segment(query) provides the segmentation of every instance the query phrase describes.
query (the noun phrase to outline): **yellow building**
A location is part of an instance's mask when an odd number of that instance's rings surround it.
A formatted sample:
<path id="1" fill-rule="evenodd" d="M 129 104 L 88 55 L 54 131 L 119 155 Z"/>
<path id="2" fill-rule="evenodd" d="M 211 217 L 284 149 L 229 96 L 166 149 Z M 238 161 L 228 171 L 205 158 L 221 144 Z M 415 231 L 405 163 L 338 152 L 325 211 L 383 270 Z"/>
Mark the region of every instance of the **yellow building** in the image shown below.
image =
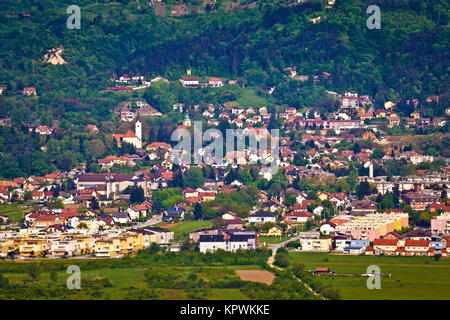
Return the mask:
<path id="1" fill-rule="evenodd" d="M 327 200 L 328 198 L 328 194 L 324 192 L 319 192 L 318 194 L 318 198 L 322 201 Z"/>
<path id="2" fill-rule="evenodd" d="M 116 238 L 112 238 L 114 239 L 104 240 L 98 240 L 95 242 L 94 251 L 96 257 L 116 257 L 121 255 L 122 251 L 122 247 L 120 239 Z"/>
<path id="3" fill-rule="evenodd" d="M 395 220 L 393 224 L 394 224 L 394 230 L 397 230 L 398 231 L 402 229 L 402 220 L 400 219 L 396 219 L 398 220 Z"/>
<path id="4" fill-rule="evenodd" d="M 84 234 L 75 234 L 73 235 L 72 234 L 64 236 L 64 239 L 67 240 L 71 239 L 76 240 L 78 248 L 79 248 L 80 252 L 80 254 L 84 255 L 85 254 L 89 254 L 93 253 L 95 244 L 94 240 L 92 237 L 83 235 Z"/>
<path id="5" fill-rule="evenodd" d="M 14 251 L 16 247 L 14 245 L 14 240 L 12 239 L 8 239 L 6 240 L 0 241 L 0 257 L 6 257 L 8 253 Z"/>
<path id="6" fill-rule="evenodd" d="M 122 254 L 128 254 L 132 252 L 134 252 L 143 248 L 143 241 L 142 236 L 143 235 L 134 233 L 128 232 L 123 234 L 119 237 L 118 238 L 120 241 L 122 252 Z"/>
<path id="7" fill-rule="evenodd" d="M 274 226 L 270 228 L 264 235 L 271 236 L 282 236 L 283 232 L 283 229 L 281 227 L 277 226 Z"/>
<path id="8" fill-rule="evenodd" d="M 328 252 L 331 250 L 332 242 L 331 238 L 327 239 L 300 239 L 301 248 L 302 251 L 321 252 Z"/>
<path id="9" fill-rule="evenodd" d="M 20 256 L 25 257 L 34 257 L 45 256 L 48 250 L 48 247 L 47 240 L 38 240 L 22 239 L 18 239 L 14 241 L 14 246 L 19 249 L 19 252 Z"/>
<path id="10" fill-rule="evenodd" d="M 145 232 L 139 233 L 139 247 L 142 248 L 146 248 L 150 246 L 152 242 L 153 243 L 156 243 L 157 241 L 157 236 L 155 233 L 149 232 Z"/>
<path id="11" fill-rule="evenodd" d="M 384 103 L 385 110 L 386 109 L 391 109 L 396 105 L 395 103 L 391 101 L 388 101 Z"/>

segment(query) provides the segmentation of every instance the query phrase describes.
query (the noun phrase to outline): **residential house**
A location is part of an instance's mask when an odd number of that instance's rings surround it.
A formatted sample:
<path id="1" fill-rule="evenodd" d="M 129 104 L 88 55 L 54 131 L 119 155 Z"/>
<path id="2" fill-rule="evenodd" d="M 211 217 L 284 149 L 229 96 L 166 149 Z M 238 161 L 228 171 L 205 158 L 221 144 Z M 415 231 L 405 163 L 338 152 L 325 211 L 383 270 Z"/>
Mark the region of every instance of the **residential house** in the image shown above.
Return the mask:
<path id="1" fill-rule="evenodd" d="M 285 215 L 285 220 L 289 221 L 291 223 L 295 223 L 293 224 L 300 223 L 305 223 L 309 220 L 311 219 L 312 215 L 310 212 L 306 211 L 293 211 Z"/>
<path id="2" fill-rule="evenodd" d="M 274 215 L 268 212 L 262 211 L 257 211 L 249 216 L 248 219 L 249 223 L 253 223 L 262 224 L 268 222 L 275 223 L 276 219 Z"/>
<path id="3" fill-rule="evenodd" d="M 23 88 L 23 92 L 22 90 L 23 95 L 30 96 L 36 96 L 37 94 L 36 89 L 33 87 L 27 87 Z"/>
<path id="4" fill-rule="evenodd" d="M 156 243 L 161 244 L 167 244 L 173 241 L 174 239 L 174 232 L 163 228 L 151 226 L 147 227 L 145 227 L 144 230 L 149 231 L 156 235 Z M 134 230 L 132 231 L 137 231 L 135 230 Z"/>
<path id="5" fill-rule="evenodd" d="M 113 212 L 112 215 L 111 215 L 114 222 L 114 223 L 119 224 L 125 224 L 131 222 L 131 219 L 128 212 Z"/>
<path id="6" fill-rule="evenodd" d="M 168 207 L 166 210 L 165 216 L 165 220 L 178 219 L 182 220 L 184 219 L 185 209 L 182 207 L 175 206 L 173 207 Z"/>
<path id="7" fill-rule="evenodd" d="M 300 239 L 301 250 L 303 251 L 314 252 L 330 252 L 330 251 L 332 247 L 332 240 L 333 239 L 330 238 L 326 239 Z"/>
<path id="8" fill-rule="evenodd" d="M 93 250 L 96 257 L 106 257 L 111 258 L 118 257 L 120 256 L 122 252 L 122 248 L 121 244 L 120 239 L 114 238 L 110 239 L 100 240 L 95 241 L 94 249 Z"/>

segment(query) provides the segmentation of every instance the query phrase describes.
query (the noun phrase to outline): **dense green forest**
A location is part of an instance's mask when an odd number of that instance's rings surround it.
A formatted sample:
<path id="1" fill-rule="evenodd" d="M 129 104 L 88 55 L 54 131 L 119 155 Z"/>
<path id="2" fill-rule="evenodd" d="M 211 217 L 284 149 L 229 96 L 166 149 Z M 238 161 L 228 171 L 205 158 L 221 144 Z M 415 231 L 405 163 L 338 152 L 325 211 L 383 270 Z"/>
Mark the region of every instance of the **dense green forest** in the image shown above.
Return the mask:
<path id="1" fill-rule="evenodd" d="M 56 169 L 67 169 L 82 161 L 90 161 L 115 152 L 110 134 L 120 126 L 111 110 L 121 101 L 139 93 L 119 94 L 103 91 L 113 83 L 111 79 L 126 73 L 133 75 L 139 73 L 149 77 L 159 75 L 176 81 L 190 69 L 198 76 L 214 76 L 226 79 L 237 79 L 269 105 L 289 105 L 298 108 L 322 106 L 329 111 L 335 106 L 328 102 L 324 90 L 342 91 L 352 90 L 373 96 L 378 107 L 386 100 L 418 98 L 423 103 L 428 95 L 441 94 L 441 102 L 434 115 L 442 115 L 442 110 L 448 103 L 448 2 L 444 0 L 381 0 L 375 1 L 337 0 L 333 7 L 326 8 L 326 1 L 312 1 L 297 5 L 294 1 L 241 1 L 241 4 L 255 4 L 230 11 L 225 5 L 228 1 L 218 1 L 215 9 L 179 17 L 156 17 L 153 8 L 144 1 L 120 1 L 113 3 L 83 0 L 77 2 L 81 9 L 81 29 L 68 30 L 66 8 L 73 3 L 65 0 L 0 0 L 0 85 L 8 88 L 0 100 L 0 117 L 10 117 L 14 127 L 0 127 L 0 176 L 9 178 L 31 174 L 42 174 Z M 167 115 L 144 125 L 145 136 L 161 127 L 168 128 L 179 115 L 168 114 L 173 103 L 221 103 L 239 98 L 244 94 L 240 86 L 229 86 L 220 91 L 214 89 L 188 90 L 175 83 L 148 89 L 141 95 Z M 320 84 L 287 80 L 285 67 L 295 67 L 298 74 L 313 76 L 325 72 L 332 74 L 332 81 Z M 378 4 L 381 9 L 381 30 L 369 30 L 366 26 L 368 4 Z M 69 63 L 55 66 L 41 61 L 47 50 L 64 46 L 63 58 Z M 29 132 L 25 124 L 57 125 L 58 129 L 51 138 L 43 138 Z M 36 88 L 39 97 L 22 98 L 21 89 L 31 86 Z M 86 124 L 96 124 L 101 131 L 95 136 L 85 130 Z M 321 16 L 320 23 L 311 23 L 309 19 Z M 269 96 L 268 89 L 273 87 L 275 91 Z"/>

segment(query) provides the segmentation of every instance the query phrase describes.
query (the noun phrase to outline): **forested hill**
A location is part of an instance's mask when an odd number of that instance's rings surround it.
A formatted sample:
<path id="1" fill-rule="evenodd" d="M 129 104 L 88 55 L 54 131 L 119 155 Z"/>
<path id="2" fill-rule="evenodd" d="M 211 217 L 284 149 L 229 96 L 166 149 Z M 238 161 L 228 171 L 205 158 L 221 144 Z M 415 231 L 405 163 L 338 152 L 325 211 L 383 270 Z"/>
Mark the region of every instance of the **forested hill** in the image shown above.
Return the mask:
<path id="1" fill-rule="evenodd" d="M 9 93 L 27 86 L 35 86 L 46 103 L 57 97 L 66 99 L 85 98 L 105 87 L 110 77 L 124 73 L 141 73 L 148 76 L 160 74 L 172 79 L 178 79 L 188 67 L 200 74 L 234 78 L 243 77 L 248 85 L 272 87 L 282 80 L 282 71 L 289 66 L 296 66 L 298 74 L 313 75 L 324 71 L 333 75 L 333 81 L 327 90 L 353 90 L 375 96 L 378 101 L 401 98 L 421 98 L 433 94 L 446 94 L 448 79 L 449 32 L 448 27 L 448 0 L 381 0 L 377 1 L 337 0 L 332 8 L 325 8 L 325 0 L 292 5 L 291 1 L 254 1 L 256 5 L 233 11 L 227 10 L 226 0 L 218 1 L 215 9 L 180 17 L 157 17 L 146 1 L 124 1 L 113 3 L 100 3 L 101 1 L 76 1 L 81 8 L 81 30 L 70 30 L 66 28 L 67 8 L 74 1 L 58 0 L 1 0 L 0 5 L 0 63 L 2 67 L 0 85 L 7 85 Z M 61 45 L 65 48 L 62 56 L 69 63 L 60 67 L 40 62 L 46 51 Z M 366 27 L 367 7 L 375 3 L 381 7 L 381 30 L 370 30 Z M 274 94 L 284 103 L 294 103 L 295 95 L 291 95 L 286 87 L 281 86 Z M 322 21 L 314 24 L 309 20 L 320 16 Z"/>

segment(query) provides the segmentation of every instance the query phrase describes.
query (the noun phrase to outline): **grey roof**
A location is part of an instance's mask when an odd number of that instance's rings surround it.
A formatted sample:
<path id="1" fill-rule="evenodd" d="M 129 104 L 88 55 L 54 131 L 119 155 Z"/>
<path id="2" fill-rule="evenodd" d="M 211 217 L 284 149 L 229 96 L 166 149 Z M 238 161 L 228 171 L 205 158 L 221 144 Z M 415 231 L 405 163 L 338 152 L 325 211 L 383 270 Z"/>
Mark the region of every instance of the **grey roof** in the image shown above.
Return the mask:
<path id="1" fill-rule="evenodd" d="M 150 226 L 146 227 L 145 226 L 144 230 L 155 232 L 161 232 L 165 233 L 172 232 L 172 231 L 162 228 L 158 227 Z"/>
<path id="2" fill-rule="evenodd" d="M 127 212 L 114 212 L 113 214 L 112 212 L 112 217 L 115 218 L 128 218 L 129 216 Z"/>
<path id="3" fill-rule="evenodd" d="M 181 215 L 185 210 L 184 208 L 180 207 L 168 207 L 167 210 L 168 215 Z"/>
<path id="4" fill-rule="evenodd" d="M 260 211 L 256 212 L 249 216 L 250 217 L 274 217 L 274 215 L 268 212 L 263 211 Z"/>

